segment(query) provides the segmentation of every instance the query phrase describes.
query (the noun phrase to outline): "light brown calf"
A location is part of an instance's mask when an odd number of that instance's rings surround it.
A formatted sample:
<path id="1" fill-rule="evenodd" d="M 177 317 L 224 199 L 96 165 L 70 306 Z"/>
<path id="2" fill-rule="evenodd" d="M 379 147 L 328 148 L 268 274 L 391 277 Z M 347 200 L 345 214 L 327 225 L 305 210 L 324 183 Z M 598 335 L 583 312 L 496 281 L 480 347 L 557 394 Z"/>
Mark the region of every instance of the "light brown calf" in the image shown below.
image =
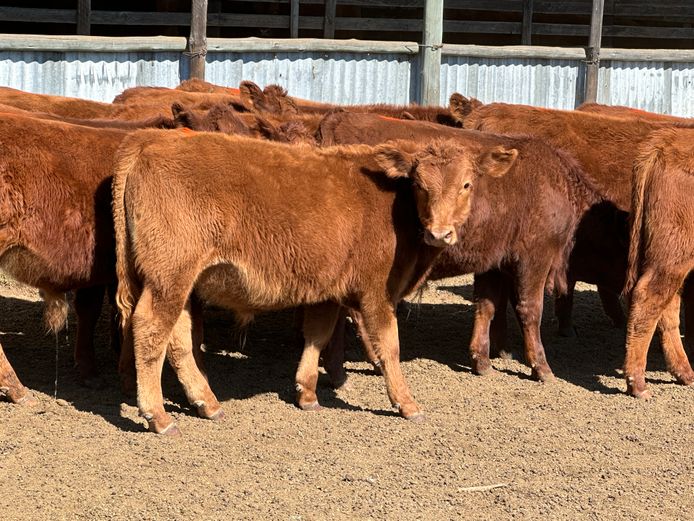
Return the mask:
<path id="1" fill-rule="evenodd" d="M 305 347 L 296 378 L 298 404 L 305 409 L 317 408 L 316 386 L 319 355 L 331 336 L 341 304 L 359 310 L 381 364 L 390 400 L 404 418 L 420 418 L 421 410 L 412 397 L 401 373 L 395 306 L 400 299 L 419 285 L 443 248 L 457 242 L 457 228 L 467 220 L 474 197 L 471 189 L 481 176 L 503 176 L 515 162 L 518 152 L 505 146 L 503 140 L 496 144 L 472 144 L 464 149 L 448 141 L 422 147 L 402 143 L 379 147 L 337 147 L 324 149 L 201 132 L 185 138 L 156 130 L 134 133 L 120 149 L 114 184 L 114 214 L 117 242 L 118 302 L 127 332 L 132 327 L 138 383 L 138 404 L 152 431 L 171 433 L 177 428 L 163 407 L 161 372 L 168 345 L 169 359 L 191 402 L 203 417 L 216 418 L 222 409 L 191 357 L 189 297 L 192 291 L 205 301 L 232 309 L 243 322 L 260 311 L 305 305 L 304 324 Z"/>
<path id="2" fill-rule="evenodd" d="M 646 359 L 650 342 L 659 319 L 661 323 L 661 333 L 668 341 L 663 344 L 673 350 L 666 358 L 669 370 L 678 376 L 677 371 L 689 362 L 683 353 L 679 330 L 680 290 L 685 279 L 694 268 L 694 129 L 666 129 L 655 132 L 643 143 L 634 169 L 633 208 L 628 277 L 626 289 L 632 291 L 626 345 L 627 353 L 624 367 L 629 393 L 641 398 L 651 397 L 645 382 Z"/>

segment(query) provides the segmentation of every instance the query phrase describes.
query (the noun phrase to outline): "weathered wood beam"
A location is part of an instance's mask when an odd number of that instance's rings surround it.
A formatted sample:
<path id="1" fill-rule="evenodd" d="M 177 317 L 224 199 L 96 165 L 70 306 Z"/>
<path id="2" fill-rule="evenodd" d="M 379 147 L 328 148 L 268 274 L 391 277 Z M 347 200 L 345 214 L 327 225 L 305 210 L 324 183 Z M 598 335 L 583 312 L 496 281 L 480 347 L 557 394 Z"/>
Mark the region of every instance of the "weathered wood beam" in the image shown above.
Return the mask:
<path id="1" fill-rule="evenodd" d="M 190 69 L 190 77 L 205 80 L 205 59 L 207 52 L 207 42 L 206 37 L 208 0 L 193 0 L 192 3 L 190 34 L 185 54 L 189 57 Z"/>
<path id="2" fill-rule="evenodd" d="M 300 0 L 290 0 L 290 38 L 298 38 L 299 28 L 299 16 Z"/>
<path id="3" fill-rule="evenodd" d="M 421 97 L 420 102 L 424 105 L 440 105 L 440 84 L 441 54 L 443 30 L 443 0 L 426 0 L 424 12 L 424 25 L 421 55 Z"/>
<path id="4" fill-rule="evenodd" d="M 76 32 L 80 35 L 90 35 L 91 27 L 91 0 L 78 0 L 77 9 Z"/>
<path id="5" fill-rule="evenodd" d="M 521 41 L 521 45 L 531 45 L 532 26 L 533 10 L 533 0 L 523 0 L 523 16 L 522 20 Z"/>
<path id="6" fill-rule="evenodd" d="M 591 16 L 591 23 L 589 40 L 589 44 L 586 50 L 586 77 L 584 102 L 594 102 L 597 100 L 598 78 L 599 73 L 600 51 L 602 32 L 602 24 L 604 8 L 604 0 L 593 0 L 593 4 Z"/>
<path id="7" fill-rule="evenodd" d="M 323 31 L 324 32 L 323 37 L 327 39 L 333 39 L 335 35 L 336 3 L 338 2 L 335 0 L 325 0 L 324 24 Z"/>

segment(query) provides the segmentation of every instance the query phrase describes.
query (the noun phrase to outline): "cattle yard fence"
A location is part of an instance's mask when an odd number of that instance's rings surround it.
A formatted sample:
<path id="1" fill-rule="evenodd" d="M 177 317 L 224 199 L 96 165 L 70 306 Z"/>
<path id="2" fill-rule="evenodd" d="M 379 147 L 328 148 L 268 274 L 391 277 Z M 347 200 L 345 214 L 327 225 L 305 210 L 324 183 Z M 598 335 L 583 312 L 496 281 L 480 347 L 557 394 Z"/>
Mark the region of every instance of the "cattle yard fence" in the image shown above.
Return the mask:
<path id="1" fill-rule="evenodd" d="M 262 86 L 275 83 L 287 88 L 291 95 L 318 101 L 345 104 L 380 103 L 403 104 L 422 101 L 422 72 L 427 48 L 417 42 L 311 39 L 207 38 L 204 72 L 206 81 L 236 87 L 241 80 L 251 80 Z M 176 86 L 183 80 L 193 76 L 190 45 L 185 37 L 120 37 L 0 35 L 0 84 L 32 92 L 110 101 L 124 89 L 139 85 Z M 532 46 L 485 46 L 441 44 L 439 69 L 433 82 L 438 90 L 438 103 L 447 104 L 450 93 L 459 92 L 485 102 L 500 101 L 571 110 L 583 101 L 587 66 L 585 49 Z M 602 48 L 600 54 L 597 88 L 597 102 L 624 105 L 656 112 L 685 116 L 693 115 L 694 50 L 643 50 Z"/>

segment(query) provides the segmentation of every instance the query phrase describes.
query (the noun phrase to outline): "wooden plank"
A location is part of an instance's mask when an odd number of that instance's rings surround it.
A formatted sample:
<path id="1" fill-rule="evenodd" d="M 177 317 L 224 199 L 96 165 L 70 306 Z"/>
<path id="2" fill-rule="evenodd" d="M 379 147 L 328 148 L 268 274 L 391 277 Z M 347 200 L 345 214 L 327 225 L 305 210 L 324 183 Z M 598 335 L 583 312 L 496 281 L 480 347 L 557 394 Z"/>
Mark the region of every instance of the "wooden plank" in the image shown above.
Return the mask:
<path id="1" fill-rule="evenodd" d="M 330 39 L 334 38 L 336 23 L 335 25 L 336 17 L 336 0 L 325 0 L 324 22 L 323 33 L 323 38 Z"/>
<path id="2" fill-rule="evenodd" d="M 189 56 L 190 64 L 190 77 L 205 80 L 205 59 L 207 52 L 207 41 L 206 37 L 208 0 L 192 0 L 190 35 L 185 55 Z"/>
<path id="3" fill-rule="evenodd" d="M 443 44 L 442 53 L 445 56 L 462 56 L 486 59 L 549 59 L 582 60 L 585 58 L 585 52 L 583 48 L 570 48 L 539 46 L 483 46 L 475 45 Z M 694 56 L 694 50 L 691 55 Z"/>
<path id="4" fill-rule="evenodd" d="M 532 26 L 533 8 L 533 0 L 523 0 L 523 14 L 521 34 L 521 45 L 531 45 Z"/>
<path id="5" fill-rule="evenodd" d="M 76 30 L 77 34 L 84 35 L 89 35 L 91 31 L 91 0 L 78 0 L 77 7 L 77 18 L 76 23 L 77 27 Z"/>
<path id="6" fill-rule="evenodd" d="M 28 8 L 0 7 L 0 21 L 22 22 L 41 23 L 60 23 L 71 24 L 75 23 L 77 13 L 75 9 L 38 9 Z"/>
<path id="7" fill-rule="evenodd" d="M 379 54 L 401 54 L 414 55 L 419 52 L 419 45 L 415 42 L 374 41 L 364 40 L 289 39 L 233 38 L 209 38 L 208 43 L 208 52 L 282 52 L 286 53 L 297 52 L 316 52 L 320 53 L 333 52 L 345 52 Z"/>
<path id="8" fill-rule="evenodd" d="M 443 0 L 426 0 L 424 15 L 424 26 L 422 42 L 421 79 L 420 103 L 424 105 L 440 105 L 440 84 L 441 54 L 443 30 Z"/>
<path id="9" fill-rule="evenodd" d="M 597 98 L 598 79 L 602 33 L 602 24 L 604 8 L 604 0 L 593 0 L 593 6 L 591 16 L 591 23 L 589 40 L 589 44 L 586 50 L 586 79 L 584 95 L 584 102 L 595 102 Z"/>
<path id="10" fill-rule="evenodd" d="M 166 52 L 183 52 L 186 47 L 186 39 L 182 37 L 166 37 L 162 36 L 150 37 L 113 37 L 62 35 L 60 36 L 42 35 L 4 34 L 0 38 L 0 48 L 4 51 L 37 51 L 60 52 L 155 52 L 159 51 Z"/>
<path id="11" fill-rule="evenodd" d="M 191 14 L 182 12 L 143 12 L 121 11 L 92 11 L 91 16 L 91 25 L 139 25 L 166 26 L 186 26 L 190 25 L 191 19 Z"/>
<path id="12" fill-rule="evenodd" d="M 298 38 L 299 28 L 299 18 L 300 0 L 290 0 L 290 38 Z"/>

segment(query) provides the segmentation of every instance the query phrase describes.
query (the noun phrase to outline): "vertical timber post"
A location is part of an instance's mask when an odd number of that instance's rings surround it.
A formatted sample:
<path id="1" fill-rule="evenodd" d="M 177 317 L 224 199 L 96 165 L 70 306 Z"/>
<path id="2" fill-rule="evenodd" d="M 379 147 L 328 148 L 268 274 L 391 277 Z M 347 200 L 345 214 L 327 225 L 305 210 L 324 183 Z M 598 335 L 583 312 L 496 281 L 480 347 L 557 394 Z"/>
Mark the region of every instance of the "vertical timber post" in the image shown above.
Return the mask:
<path id="1" fill-rule="evenodd" d="M 208 0 L 193 0 L 192 5 L 190 34 L 185 54 L 189 57 L 190 69 L 190 78 L 205 79 L 205 60 L 207 52 L 207 42 L 206 37 Z"/>
<path id="2" fill-rule="evenodd" d="M 299 28 L 299 0 L 290 0 L 290 38 L 298 38 Z"/>
<path id="3" fill-rule="evenodd" d="M 523 45 L 531 45 L 532 24 L 533 10 L 533 0 L 523 0 L 523 16 L 522 20 L 521 43 Z"/>
<path id="4" fill-rule="evenodd" d="M 602 34 L 602 26 L 604 6 L 604 0 L 593 0 L 593 4 L 591 16 L 591 23 L 589 41 L 589 45 L 586 49 L 586 77 L 584 102 L 594 102 L 597 100 L 598 78 L 599 70 L 601 38 Z"/>
<path id="5" fill-rule="evenodd" d="M 323 37 L 327 39 L 333 39 L 335 36 L 335 29 L 336 7 L 337 0 L 325 0 L 324 27 L 324 31 Z"/>
<path id="6" fill-rule="evenodd" d="M 426 0 L 424 12 L 423 40 L 421 48 L 421 85 L 420 102 L 424 105 L 440 105 L 440 85 L 441 53 L 443 29 L 443 0 Z"/>
<path id="7" fill-rule="evenodd" d="M 91 27 L 91 0 L 78 0 L 77 6 L 77 10 L 76 31 L 78 35 L 89 35 Z"/>

